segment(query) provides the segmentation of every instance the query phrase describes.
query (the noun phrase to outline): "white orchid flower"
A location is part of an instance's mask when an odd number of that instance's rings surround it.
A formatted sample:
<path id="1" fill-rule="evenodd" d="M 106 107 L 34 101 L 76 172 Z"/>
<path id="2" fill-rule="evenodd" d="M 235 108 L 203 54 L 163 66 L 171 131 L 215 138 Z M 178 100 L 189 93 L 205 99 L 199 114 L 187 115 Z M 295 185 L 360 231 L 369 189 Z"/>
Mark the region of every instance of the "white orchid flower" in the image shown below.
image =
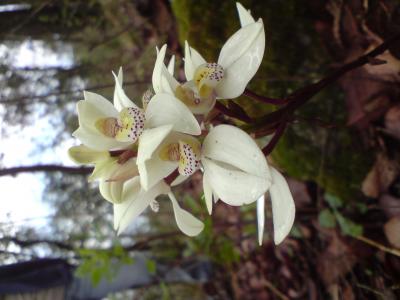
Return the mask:
<path id="1" fill-rule="evenodd" d="M 230 125 L 219 125 L 212 129 L 205 138 L 202 145 L 194 137 L 179 133 L 171 132 L 171 126 L 166 125 L 145 132 L 140 138 L 137 162 L 143 188 L 146 190 L 150 188 L 160 180 L 166 177 L 176 169 L 183 178 L 190 176 L 202 166 L 204 171 L 203 178 L 203 184 L 206 203 L 210 214 L 212 209 L 212 200 L 220 199 L 228 204 L 237 206 L 254 202 L 267 191 L 271 184 L 271 177 L 266 160 L 261 150 L 252 138 L 242 130 Z"/>
<path id="2" fill-rule="evenodd" d="M 181 176 L 189 176 L 195 172 L 199 167 L 200 149 L 200 144 L 193 136 L 172 131 L 172 125 L 166 125 L 148 130 L 140 137 L 138 152 L 137 161 L 142 187 L 147 190 L 177 169 Z M 183 177 L 176 180 L 182 181 Z"/>
<path id="3" fill-rule="evenodd" d="M 217 62 L 207 63 L 205 59 L 195 49 L 191 48 L 187 42 L 185 42 L 185 73 L 187 82 L 180 85 L 167 70 L 164 64 L 164 60 L 166 49 L 165 44 L 158 54 L 153 74 L 153 87 L 156 92 L 163 92 L 172 93 L 189 107 L 194 114 L 204 114 L 210 111 L 215 103 L 216 99 L 231 99 L 240 96 L 244 91 L 248 83 L 255 74 L 259 67 L 263 57 L 265 46 L 265 34 L 262 20 L 255 21 L 249 12 L 245 10 L 241 4 L 237 3 L 237 7 L 242 28 L 232 35 L 223 46 L 220 52 Z"/>
<path id="4" fill-rule="evenodd" d="M 168 195 L 169 199 L 171 200 L 176 222 L 179 229 L 185 234 L 189 236 L 197 236 L 203 229 L 205 225 L 191 214 L 180 207 L 175 197 L 172 193 L 169 186 L 162 180 L 146 191 L 141 186 L 139 177 L 135 177 L 135 178 L 128 180 L 125 184 L 122 197 L 123 200 L 121 204 L 114 204 L 114 229 L 120 234 L 149 206 L 154 210 L 158 210 L 158 205 L 155 199 L 160 195 Z"/>
<path id="5" fill-rule="evenodd" d="M 108 151 L 97 151 L 89 148 L 83 145 L 79 145 L 70 148 L 68 152 L 69 156 L 75 163 L 82 164 L 94 164 L 95 168 L 89 178 L 89 181 L 98 180 L 100 181 L 99 186 L 100 194 L 108 201 L 112 203 L 120 203 L 122 200 L 122 191 L 124 182 L 138 175 L 138 169 L 136 163 L 136 158 L 131 158 L 126 161 L 121 161 L 120 158 L 111 156 Z"/>
<path id="6" fill-rule="evenodd" d="M 247 133 L 240 129 L 230 125 L 218 125 L 210 131 L 203 141 L 201 157 L 201 163 L 204 169 L 203 180 L 203 185 L 206 204 L 211 215 L 213 197 L 215 202 L 218 198 L 227 204 L 237 206 L 252 203 L 265 193 L 271 185 L 271 174 L 266 160 L 262 152 L 256 143 Z"/>
<path id="7" fill-rule="evenodd" d="M 101 151 L 105 150 L 122 149 L 128 148 L 136 142 L 141 134 L 148 128 L 169 124 L 173 124 L 173 130 L 190 134 L 197 135 L 201 133 L 200 127 L 197 121 L 190 111 L 186 106 L 169 94 L 165 94 L 161 93 L 156 95 L 149 100 L 147 95 L 144 105 L 145 110 L 141 109 L 128 98 L 122 88 L 123 75 L 121 68 L 117 77 L 114 73 L 116 83 L 113 104 L 103 97 L 97 94 L 89 92 L 84 92 L 85 100 L 79 101 L 77 105 L 79 124 L 79 128 L 73 133 L 83 144 L 92 149 Z"/>
<path id="8" fill-rule="evenodd" d="M 271 167 L 272 184 L 269 190 L 269 194 L 272 205 L 272 213 L 274 232 L 274 242 L 276 245 L 280 244 L 289 233 L 293 225 L 295 217 L 295 204 L 287 182 L 281 173 L 276 170 L 275 168 Z M 257 200 L 257 211 L 258 237 L 259 243 L 261 246 L 264 230 L 264 207 L 265 197 L 264 194 Z"/>
<path id="9" fill-rule="evenodd" d="M 149 130 L 167 125 L 172 132 L 175 131 L 195 135 L 202 133 L 199 124 L 188 108 L 180 101 L 169 94 L 160 93 L 152 97 L 146 93 L 143 98 L 143 110 L 139 108 L 127 97 L 122 88 L 122 70 L 120 69 L 118 76 L 115 76 L 116 83 L 114 97 L 114 106 L 101 96 L 93 93 L 85 93 L 85 100 L 78 102 L 78 114 L 80 126 L 74 134 L 86 146 L 79 146 L 70 150 L 70 157 L 79 163 L 95 163 L 95 169 L 89 180 L 100 179 L 100 192 L 106 200 L 117 203 L 121 201 L 122 189 L 124 181 L 138 174 L 135 156 L 136 156 L 137 142 L 141 134 Z M 122 156 L 110 156 L 107 150 L 115 150 L 121 153 L 121 149 L 126 152 L 134 152 L 126 159 Z M 173 70 L 173 63 L 168 67 Z"/>

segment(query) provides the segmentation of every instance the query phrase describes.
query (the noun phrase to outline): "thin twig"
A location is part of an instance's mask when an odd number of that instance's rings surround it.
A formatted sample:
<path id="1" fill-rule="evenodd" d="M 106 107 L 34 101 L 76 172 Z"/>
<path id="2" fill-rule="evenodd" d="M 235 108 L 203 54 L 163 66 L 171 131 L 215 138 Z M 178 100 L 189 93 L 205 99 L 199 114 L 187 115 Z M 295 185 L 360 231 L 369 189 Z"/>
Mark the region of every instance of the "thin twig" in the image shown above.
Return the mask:
<path id="1" fill-rule="evenodd" d="M 263 282 L 267 288 L 271 290 L 272 293 L 276 295 L 279 299 L 285 300 L 289 300 L 290 299 L 289 297 L 285 295 L 280 291 L 269 281 L 265 279 Z"/>
<path id="2" fill-rule="evenodd" d="M 365 237 L 363 236 L 353 236 L 354 238 L 359 240 L 365 243 L 382 251 L 396 256 L 399 257 L 400 257 L 400 250 L 388 247 L 381 244 Z"/>

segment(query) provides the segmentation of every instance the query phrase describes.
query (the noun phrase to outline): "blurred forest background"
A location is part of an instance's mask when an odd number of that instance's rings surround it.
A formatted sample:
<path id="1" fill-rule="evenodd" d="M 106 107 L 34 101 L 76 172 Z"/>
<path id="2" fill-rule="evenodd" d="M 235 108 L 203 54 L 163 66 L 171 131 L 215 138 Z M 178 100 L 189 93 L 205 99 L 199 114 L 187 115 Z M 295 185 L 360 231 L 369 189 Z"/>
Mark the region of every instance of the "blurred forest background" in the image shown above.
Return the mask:
<path id="1" fill-rule="evenodd" d="M 255 204 L 236 209 L 218 201 L 212 217 L 208 216 L 202 196 L 200 174 L 179 188 L 181 204 L 205 221 L 205 230 L 198 237 L 188 238 L 177 230 L 169 205 L 162 206 L 157 214 L 149 210 L 137 221 L 130 232 L 117 238 L 112 226 L 112 206 L 101 198 L 96 183 L 86 182 L 91 168 L 74 166 L 66 154 L 68 147 L 77 143 L 70 135 L 78 126 L 75 103 L 82 98 L 84 89 L 99 93 L 111 100 L 114 86 L 111 71 L 123 66 L 126 93 L 137 102 L 150 86 L 157 46 L 168 43 L 169 54 L 177 57 L 176 74 L 182 81 L 182 45 L 186 39 L 210 61 L 215 61 L 222 45 L 240 26 L 234 1 L 190 0 L 88 0 L 84 1 L 62 0 L 1 0 L 0 5 L 0 263 L 0 295 L 11 293 L 11 282 L 32 283 L 29 274 L 37 277 L 30 289 L 19 292 L 42 293 L 43 299 L 99 299 L 106 296 L 112 299 L 399 299 L 400 292 L 400 42 L 375 61 L 344 76 L 315 97 L 297 113 L 269 160 L 286 174 L 297 208 L 295 227 L 282 245 L 274 246 L 271 236 L 272 223 L 269 217 L 263 247 L 257 245 Z M 264 21 L 266 32 L 266 51 L 262 66 L 250 85 L 250 89 L 265 96 L 282 97 L 323 77 L 331 70 L 362 55 L 400 31 L 400 3 L 396 0 L 244 0 L 240 2 Z M 252 117 L 260 116 L 275 108 L 243 97 L 235 101 Z M 50 276 L 54 270 L 66 276 Z M 5 266 L 17 263 L 12 269 Z M 228 118 L 223 122 L 237 122 Z"/>

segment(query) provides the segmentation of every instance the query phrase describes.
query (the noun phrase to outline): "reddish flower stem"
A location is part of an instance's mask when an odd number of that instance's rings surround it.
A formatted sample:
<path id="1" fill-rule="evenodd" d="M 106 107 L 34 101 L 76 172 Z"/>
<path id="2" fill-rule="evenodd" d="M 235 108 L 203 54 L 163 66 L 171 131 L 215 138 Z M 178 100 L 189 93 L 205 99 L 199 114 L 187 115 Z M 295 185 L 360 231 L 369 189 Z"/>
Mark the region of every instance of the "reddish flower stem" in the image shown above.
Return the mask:
<path id="1" fill-rule="evenodd" d="M 269 142 L 262 150 L 265 156 L 269 155 L 273 150 L 277 144 L 280 138 L 283 134 L 286 128 L 287 124 L 286 122 L 281 122 L 283 123 L 280 123 L 274 134 L 272 138 Z"/>
<path id="2" fill-rule="evenodd" d="M 248 97 L 261 102 L 268 104 L 277 105 L 277 106 L 284 105 L 287 103 L 287 99 L 271 98 L 259 95 L 252 91 L 246 88 L 243 94 Z"/>
<path id="3" fill-rule="evenodd" d="M 235 118 L 242 121 L 246 123 L 251 123 L 252 121 L 253 120 L 249 117 L 243 114 L 239 114 L 231 110 L 221 103 L 217 101 L 215 104 L 215 109 L 222 113 L 223 114 L 230 117 Z"/>
<path id="4" fill-rule="evenodd" d="M 170 174 L 168 176 L 164 178 L 164 182 L 168 185 L 172 185 L 171 184 L 179 175 L 178 168 L 176 169 Z"/>

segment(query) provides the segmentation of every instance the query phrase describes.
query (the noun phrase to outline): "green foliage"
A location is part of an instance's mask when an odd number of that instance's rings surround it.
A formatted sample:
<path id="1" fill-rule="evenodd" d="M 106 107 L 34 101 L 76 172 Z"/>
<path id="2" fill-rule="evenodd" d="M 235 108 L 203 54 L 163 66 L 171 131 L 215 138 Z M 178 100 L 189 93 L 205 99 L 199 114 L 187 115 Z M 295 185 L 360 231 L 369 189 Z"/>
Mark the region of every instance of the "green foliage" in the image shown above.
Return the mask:
<path id="1" fill-rule="evenodd" d="M 343 215 L 339 210 L 339 208 L 343 208 L 343 201 L 338 197 L 332 195 L 327 192 L 324 197 L 326 201 L 331 207 L 323 210 L 319 213 L 318 218 L 319 223 L 322 227 L 329 228 L 334 228 L 338 224 L 341 230 L 342 234 L 346 235 L 355 236 L 359 236 L 363 234 L 363 229 L 362 225 L 356 223 L 351 220 Z"/>
<path id="2" fill-rule="evenodd" d="M 82 259 L 80 266 L 76 269 L 76 275 L 80 277 L 89 277 L 91 280 L 94 286 L 98 285 L 103 278 L 111 281 L 121 266 L 128 264 L 133 264 L 133 259 L 129 255 L 123 248 L 122 246 L 117 244 L 109 250 L 87 249 L 82 249 L 78 250 L 78 253 Z"/>
<path id="3" fill-rule="evenodd" d="M 196 255 L 200 254 L 205 256 L 210 259 L 216 264 L 228 267 L 239 260 L 239 254 L 235 247 L 235 244 L 229 236 L 225 236 L 220 234 L 216 235 L 213 229 L 212 219 L 209 215 L 204 221 L 205 226 L 201 234 L 197 238 L 189 240 L 188 250 L 187 255 Z"/>
<path id="4" fill-rule="evenodd" d="M 318 216 L 318 221 L 321 226 L 327 228 L 334 228 L 336 225 L 336 221 L 335 216 L 331 211 L 330 209 L 325 209 L 321 211 Z"/>
<path id="5" fill-rule="evenodd" d="M 149 273 L 151 274 L 155 274 L 156 272 L 156 262 L 153 260 L 149 259 L 147 260 L 146 261 L 146 267 Z"/>
<path id="6" fill-rule="evenodd" d="M 297 239 L 303 238 L 303 235 L 300 229 L 297 225 L 293 225 L 293 226 L 290 232 L 290 236 L 294 237 L 295 238 L 299 238 Z"/>
<path id="7" fill-rule="evenodd" d="M 162 300 L 170 300 L 171 298 L 171 296 L 169 290 L 167 286 L 163 281 L 162 283 L 161 281 L 160 286 L 162 293 Z"/>
<path id="8" fill-rule="evenodd" d="M 342 207 L 343 205 L 343 204 L 342 200 L 338 197 L 328 193 L 325 193 L 324 198 L 332 208 L 336 209 Z"/>
<path id="9" fill-rule="evenodd" d="M 335 216 L 339 224 L 341 230 L 344 235 L 357 236 L 359 236 L 363 234 L 363 229 L 362 225 L 358 224 L 347 218 L 337 211 L 335 211 Z"/>

